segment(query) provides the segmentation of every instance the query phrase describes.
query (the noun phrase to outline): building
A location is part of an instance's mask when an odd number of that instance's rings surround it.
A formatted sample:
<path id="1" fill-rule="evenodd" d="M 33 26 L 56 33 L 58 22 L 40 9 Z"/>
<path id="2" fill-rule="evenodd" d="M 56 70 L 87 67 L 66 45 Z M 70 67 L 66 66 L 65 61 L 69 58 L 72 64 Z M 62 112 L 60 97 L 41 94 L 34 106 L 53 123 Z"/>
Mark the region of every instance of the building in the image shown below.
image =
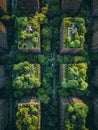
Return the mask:
<path id="1" fill-rule="evenodd" d="M 34 12 L 39 11 L 39 0 L 28 0 L 28 3 L 27 0 L 18 0 L 18 5 L 17 5 L 20 9 L 24 11 L 31 12 L 31 13 Z"/>
<path id="2" fill-rule="evenodd" d="M 7 12 L 7 0 L 0 0 L 0 12 L 8 13 Z"/>
<path id="3" fill-rule="evenodd" d="M 62 23 L 61 23 L 61 27 L 60 27 L 60 54 L 64 54 L 67 53 L 67 54 L 75 54 L 81 51 L 83 48 L 84 47 L 84 43 L 85 43 L 85 33 L 86 33 L 85 20 L 82 18 L 80 17 L 79 18 L 72 18 L 72 17 L 63 18 Z M 80 24 L 80 21 L 81 21 L 81 23 L 83 23 L 83 26 L 81 27 L 81 25 L 80 26 L 78 26 Z M 85 29 L 84 32 L 82 32 L 82 28 L 84 28 Z M 82 33 L 79 34 L 79 30 L 81 30 L 80 32 Z M 77 40 L 79 44 L 76 43 Z M 77 39 L 77 36 L 80 37 Z M 81 35 L 83 39 L 81 39 Z M 78 36 L 77 34 L 79 34 Z M 77 22 L 76 22 L 77 21 Z M 70 38 L 70 39 L 69 38 Z M 69 41 L 70 40 L 70 41 Z"/>
<path id="4" fill-rule="evenodd" d="M 60 98 L 60 130 L 65 130 L 66 129 L 65 126 L 66 119 L 68 121 L 69 119 L 69 123 L 70 122 L 74 125 L 75 125 L 76 128 L 74 129 L 79 129 L 80 126 L 78 126 L 78 123 L 81 123 L 77 121 L 73 122 L 75 121 L 70 121 L 72 120 L 71 117 L 74 113 L 75 116 L 74 109 L 73 110 L 73 114 L 71 111 L 71 115 L 68 111 L 65 111 L 68 109 L 68 105 L 70 107 L 71 105 L 71 109 L 73 106 L 73 109 L 75 105 L 80 106 L 76 108 L 79 109 L 80 112 L 82 110 L 86 112 L 85 114 L 87 115 L 88 109 L 88 108 L 83 102 L 83 101 L 78 98 L 72 97 L 68 97 L 70 98 Z M 80 118 L 81 122 L 82 124 L 82 122 L 81 118 L 82 120 L 82 117 L 80 117 L 81 119 Z M 85 109 L 86 107 L 87 111 L 85 111 Z M 85 125 L 85 123 L 84 123 L 81 125 Z M 82 108 L 84 107 L 85 105 L 85 108 Z M 69 113 L 69 118 L 68 116 Z"/>
<path id="5" fill-rule="evenodd" d="M 2 99 L 0 99 L 0 130 L 5 130 L 5 129 L 7 126 L 10 120 L 9 114 L 10 116 L 9 111 L 9 104 L 8 100 Z"/>
<path id="6" fill-rule="evenodd" d="M 0 65 L 0 88 L 5 87 L 6 83 L 7 83 L 8 79 L 7 73 L 6 73 L 3 65 Z"/>
<path id="7" fill-rule="evenodd" d="M 26 25 L 23 26 L 23 28 L 21 28 L 21 36 L 20 33 L 18 33 L 18 48 L 21 52 L 29 53 L 28 52 L 36 53 L 40 53 L 41 51 L 41 44 L 40 46 L 41 41 L 40 36 L 40 24 L 38 20 L 36 21 L 38 24 L 37 28 L 32 22 L 30 24 L 30 22 L 27 17 L 21 17 L 16 21 L 20 21 L 21 19 L 21 21 L 25 19 L 26 19 L 25 22 L 26 20 Z M 20 27 L 18 24 L 18 28 L 17 26 L 18 29 L 18 32 L 20 31 Z M 24 39 L 24 35 L 25 33 L 25 37 Z M 35 26 L 35 28 L 33 27 Z M 32 19 L 33 21 L 33 18 Z"/>
<path id="8" fill-rule="evenodd" d="M 7 39 L 6 28 L 0 21 L 0 54 L 7 53 L 8 51 Z"/>
<path id="9" fill-rule="evenodd" d="M 18 122 L 18 117 L 19 117 L 20 120 L 21 116 L 19 115 L 19 111 L 21 115 L 22 109 L 21 108 L 25 108 L 24 109 L 28 108 L 28 113 L 27 112 L 28 116 L 32 119 L 33 125 L 31 122 L 31 124 L 36 130 L 40 130 L 40 124 L 41 120 L 40 115 L 40 102 L 37 98 L 29 96 L 30 97 L 26 97 L 22 99 L 21 100 L 18 104 L 18 110 L 17 108 L 18 115 L 17 117 L 17 112 L 16 115 L 16 124 L 20 122 Z M 36 116 L 37 120 L 36 125 L 34 125 L 33 116 Z M 33 110 L 29 109 L 31 107 L 32 109 Z M 20 123 L 21 129 L 22 127 Z M 16 125 L 17 129 L 18 129 L 18 128 Z M 25 119 L 25 114 L 24 117 Z M 28 125 L 27 128 L 29 127 Z M 21 111 L 19 110 L 21 109 Z"/>
<path id="10" fill-rule="evenodd" d="M 98 16 L 98 0 L 93 0 L 93 6 L 92 15 L 94 16 Z"/>
<path id="11" fill-rule="evenodd" d="M 92 85 L 98 88 L 98 66 L 96 66 L 92 80 Z"/>
<path id="12" fill-rule="evenodd" d="M 94 116 L 93 114 L 94 118 L 94 125 L 96 129 L 97 130 L 98 130 L 98 121 L 97 123 L 98 119 L 98 97 L 95 97 L 93 100 L 93 112 Z"/>
<path id="13" fill-rule="evenodd" d="M 96 23 L 93 28 L 93 32 L 92 43 L 92 47 L 91 50 L 92 48 L 92 53 L 94 53 L 98 52 L 98 23 Z"/>
<path id="14" fill-rule="evenodd" d="M 73 13 L 77 13 L 78 12 L 82 2 L 82 0 L 61 0 L 61 7 L 62 11 L 64 11 Z"/>
<path id="15" fill-rule="evenodd" d="M 83 90 L 82 91 L 87 89 L 88 85 L 87 80 L 86 82 L 87 75 L 86 77 L 87 69 L 87 64 L 85 63 L 80 63 L 76 64 L 61 64 L 60 67 L 60 74 L 59 78 L 60 76 L 60 81 L 61 87 L 63 86 L 67 91 L 68 89 L 70 94 L 70 90 L 78 90 L 76 91 L 81 90 L 79 91 Z M 81 77 L 81 80 L 78 78 Z M 81 72 L 83 71 L 84 73 Z M 82 73 L 82 77 L 81 75 Z"/>

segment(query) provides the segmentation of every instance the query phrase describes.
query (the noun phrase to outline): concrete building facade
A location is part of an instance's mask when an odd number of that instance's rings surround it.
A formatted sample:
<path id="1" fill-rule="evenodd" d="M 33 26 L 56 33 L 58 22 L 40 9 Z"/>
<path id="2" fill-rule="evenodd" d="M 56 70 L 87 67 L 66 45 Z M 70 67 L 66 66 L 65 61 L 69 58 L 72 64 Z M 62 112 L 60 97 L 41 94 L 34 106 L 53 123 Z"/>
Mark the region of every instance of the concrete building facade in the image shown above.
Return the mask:
<path id="1" fill-rule="evenodd" d="M 96 23 L 93 28 L 93 32 L 92 43 L 92 47 L 91 50 L 92 48 L 92 53 L 94 53 L 98 52 L 98 23 Z"/>
<path id="2" fill-rule="evenodd" d="M 93 100 L 93 113 L 94 119 L 94 123 L 96 130 L 98 130 L 98 121 L 97 123 L 98 119 L 98 97 L 95 97 Z"/>
<path id="3" fill-rule="evenodd" d="M 98 0 L 93 0 L 93 6 L 92 15 L 94 16 L 98 16 Z"/>
<path id="4" fill-rule="evenodd" d="M 28 3 L 27 0 L 18 0 L 18 4 L 16 5 L 19 5 L 19 8 L 25 11 L 31 12 L 35 12 L 39 10 L 39 0 L 28 0 Z"/>
<path id="5" fill-rule="evenodd" d="M 3 88 L 6 84 L 8 80 L 8 78 L 7 73 L 6 73 L 3 65 L 0 65 L 0 88 Z"/>
<path id="6" fill-rule="evenodd" d="M 75 13 L 77 13 L 81 5 L 82 1 L 83 0 L 61 0 L 61 7 L 62 11 L 70 12 Z"/>
<path id="7" fill-rule="evenodd" d="M 65 130 L 64 126 L 64 122 L 66 117 L 65 116 L 65 111 L 64 107 L 70 104 L 76 104 L 80 103 L 84 104 L 83 101 L 78 98 L 72 97 L 68 97 L 70 98 L 60 98 L 60 130 Z"/>
<path id="8" fill-rule="evenodd" d="M 0 99 L 0 130 L 5 130 L 5 128 L 6 128 L 8 124 L 10 119 L 9 114 L 9 104 L 8 100 L 2 99 Z"/>
<path id="9" fill-rule="evenodd" d="M 32 105 L 37 106 L 38 110 L 38 116 L 37 114 L 38 118 L 38 122 L 36 128 L 36 130 L 40 130 L 41 118 L 40 114 L 41 116 L 41 111 L 40 113 L 41 110 L 40 105 L 40 101 L 35 97 L 30 96 L 22 98 L 20 102 L 19 101 L 18 106 L 21 106 L 22 108 L 27 104 L 28 105 Z M 32 114 L 31 116 L 33 116 Z"/>
<path id="10" fill-rule="evenodd" d="M 0 0 L 0 11 L 1 11 L 5 13 L 7 13 L 7 0 Z"/>
<path id="11" fill-rule="evenodd" d="M 6 28 L 0 21 L 0 54 L 5 53 L 7 51 L 8 51 L 7 39 L 7 35 L 6 32 L 7 34 Z"/>

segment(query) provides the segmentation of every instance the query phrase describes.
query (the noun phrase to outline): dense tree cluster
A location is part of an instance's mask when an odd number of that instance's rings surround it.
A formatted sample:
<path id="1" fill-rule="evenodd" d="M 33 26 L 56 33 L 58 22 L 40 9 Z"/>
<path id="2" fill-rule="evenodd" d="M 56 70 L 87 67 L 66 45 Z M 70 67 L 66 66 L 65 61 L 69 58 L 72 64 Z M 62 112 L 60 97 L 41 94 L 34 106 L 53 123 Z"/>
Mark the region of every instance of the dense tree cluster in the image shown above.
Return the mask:
<path id="1" fill-rule="evenodd" d="M 85 35 L 86 31 L 85 22 L 83 18 L 79 18 L 79 17 L 74 18 L 68 17 L 70 18 L 65 18 L 63 19 L 64 25 L 64 47 L 67 48 L 77 48 L 82 47 L 85 41 Z"/>
<path id="2" fill-rule="evenodd" d="M 23 61 L 25 62 L 21 62 L 18 64 L 14 64 L 13 68 L 13 72 L 14 78 L 13 83 L 14 95 L 15 97 L 19 96 L 18 97 L 26 93 L 32 89 L 32 88 L 39 87 L 41 83 L 40 82 L 40 69 L 38 64 L 30 64 L 29 62 Z"/>
<path id="3" fill-rule="evenodd" d="M 41 122 L 41 130 L 58 130 L 59 126 L 59 114 L 58 110 L 59 106 L 58 103 L 59 95 L 64 97 L 73 95 L 76 96 L 76 95 L 81 96 L 80 91 L 84 92 L 84 90 L 89 86 L 86 82 L 87 64 L 83 63 L 87 61 L 87 48 L 84 43 L 84 49 L 76 55 L 59 55 L 60 37 L 59 39 L 60 33 L 60 27 L 62 19 L 66 19 L 65 25 L 69 25 L 73 24 L 68 19 L 71 15 L 71 20 L 74 15 L 73 14 L 66 14 L 65 12 L 61 12 L 60 5 L 61 1 L 57 0 L 45 1 L 47 0 L 40 0 L 40 10 L 41 11 L 29 14 L 27 12 L 22 13 L 18 10 L 13 14 L 12 19 L 11 17 L 12 22 L 10 26 L 15 22 L 15 26 L 13 26 L 13 36 L 10 37 L 12 40 L 9 44 L 13 45 L 13 43 L 18 43 L 18 48 L 25 48 L 29 49 L 34 48 L 38 46 L 38 39 L 40 35 L 41 47 L 41 54 L 21 53 L 17 48 L 17 44 L 16 44 L 10 49 L 14 50 L 11 53 L 11 64 L 13 64 L 13 76 L 12 74 L 13 82 L 13 90 L 14 96 L 18 98 L 22 96 L 29 95 L 33 95 L 32 92 L 40 99 L 41 103 L 41 117 L 42 115 Z M 88 12 L 83 8 L 84 12 L 80 11 L 75 17 L 77 17 L 73 20 L 76 24 L 77 30 L 74 35 L 74 40 L 70 37 L 65 38 L 66 45 L 64 42 L 65 47 L 72 48 L 80 48 L 85 41 L 84 35 L 85 36 L 86 31 L 84 18 L 87 17 L 83 14 Z M 22 130 L 36 130 L 37 118 L 34 114 L 33 119 L 30 114 L 34 112 L 35 115 L 36 112 L 28 106 L 19 106 L 17 111 L 16 118 L 16 123 L 17 129 Z M 84 107 L 83 110 L 81 105 L 76 107 L 70 103 L 70 108 L 65 107 L 65 113 L 71 121 L 66 119 L 65 124 L 65 129 L 72 130 L 78 119 L 80 123 L 80 117 L 85 114 L 86 116 L 87 108 L 84 113 Z M 65 75 L 68 73 L 68 76 L 65 76 L 61 85 L 59 81 L 59 64 L 70 64 L 70 68 L 64 69 Z M 38 74 L 40 71 L 38 67 L 33 65 L 35 63 L 39 63 L 41 66 L 41 84 L 38 78 Z M 28 34 L 25 30 L 28 23 L 30 23 L 32 31 Z M 81 125 L 78 129 L 86 130 L 85 126 Z M 84 96 L 87 94 L 86 92 L 81 94 Z M 86 121 L 84 121 L 85 116 L 84 115 L 82 124 Z M 17 41 L 12 41 L 15 37 Z M 18 37 L 14 35 L 15 33 L 18 34 Z M 2 19 L 10 19 L 6 17 Z M 4 61 L 3 57 L 1 60 Z M 42 86 L 39 88 L 40 84 Z M 18 28 L 18 32 L 16 31 Z"/>
<path id="4" fill-rule="evenodd" d="M 81 130 L 88 130 L 85 125 L 85 120 L 88 112 L 88 108 L 85 104 L 81 103 L 77 103 L 75 104 L 71 104 L 67 105 L 64 107 L 65 111 L 65 119 L 64 126 L 65 126 L 64 130 L 74 130 L 72 129 L 76 130 L 78 129 Z"/>
<path id="5" fill-rule="evenodd" d="M 73 88 L 83 90 L 87 89 L 88 85 L 85 81 L 86 79 L 87 66 L 88 65 L 84 63 L 80 63 L 78 64 L 70 64 L 64 65 L 64 75 L 62 85 L 62 87 L 66 89 L 67 88 Z"/>
<path id="6" fill-rule="evenodd" d="M 18 107 L 16 115 L 16 126 L 18 130 L 38 130 L 39 128 L 39 119 L 40 121 L 39 116 L 39 106 L 36 104 L 19 104 Z"/>

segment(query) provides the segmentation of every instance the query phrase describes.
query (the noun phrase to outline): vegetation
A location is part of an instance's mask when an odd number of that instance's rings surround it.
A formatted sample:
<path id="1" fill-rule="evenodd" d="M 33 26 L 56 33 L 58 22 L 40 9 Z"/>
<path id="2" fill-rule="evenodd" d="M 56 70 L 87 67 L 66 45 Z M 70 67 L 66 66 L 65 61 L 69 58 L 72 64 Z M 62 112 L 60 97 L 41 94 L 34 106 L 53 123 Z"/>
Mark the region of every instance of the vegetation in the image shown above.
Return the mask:
<path id="1" fill-rule="evenodd" d="M 85 22 L 83 18 L 78 17 L 74 18 L 68 17 L 69 18 L 65 18 L 63 19 L 64 27 L 64 47 L 67 48 L 78 48 L 82 47 L 85 41 L 85 35 L 86 31 Z"/>
<path id="2" fill-rule="evenodd" d="M 34 48 L 38 47 L 40 40 L 40 26 L 38 22 L 39 21 L 36 21 L 36 25 L 35 26 L 34 19 L 35 18 L 29 17 L 30 18 L 26 17 L 19 17 L 18 19 L 17 17 L 18 31 L 18 46 L 19 50 L 21 48 L 27 49 L 25 50 L 30 50 Z"/>
<path id="3" fill-rule="evenodd" d="M 12 45 L 16 46 L 15 43 L 17 43 L 17 39 L 15 34 L 18 34 L 18 49 L 22 49 L 31 50 L 36 48 L 39 44 L 38 39 L 41 34 L 41 54 L 26 54 L 22 53 L 17 50 L 17 47 L 13 48 L 12 47 L 11 56 L 11 61 L 8 59 L 10 63 L 10 68 L 12 63 L 13 64 L 17 65 L 26 61 L 30 62 L 29 64 L 31 65 L 30 63 L 37 63 L 41 64 L 41 88 L 36 88 L 39 86 L 34 86 L 29 83 L 33 82 L 30 76 L 33 75 L 34 79 L 36 77 L 31 73 L 29 77 L 24 83 L 23 77 L 24 78 L 28 76 L 25 76 L 30 74 L 25 72 L 25 74 L 21 69 L 17 70 L 17 72 L 13 70 L 13 76 L 12 74 L 13 81 L 13 85 L 16 81 L 17 77 L 19 82 L 14 85 L 13 90 L 11 88 L 11 92 L 13 91 L 15 97 L 19 98 L 20 96 L 27 95 L 34 95 L 31 93 L 33 93 L 37 96 L 38 96 L 41 102 L 41 129 L 44 130 L 58 130 L 59 126 L 59 120 L 58 101 L 58 97 L 63 95 L 66 96 L 71 96 L 71 94 L 81 96 L 78 90 L 79 89 L 83 95 L 84 92 L 85 91 L 81 91 L 85 89 L 87 84 L 84 79 L 85 75 L 84 73 L 80 79 L 80 74 L 79 75 L 79 79 L 77 75 L 78 74 L 74 74 L 79 81 L 78 84 L 83 80 L 86 84 L 82 86 L 80 85 L 77 87 L 73 86 L 70 88 L 61 87 L 59 81 L 59 64 L 77 64 L 81 62 L 87 62 L 87 49 L 84 45 L 84 50 L 79 53 L 76 55 L 60 55 L 59 52 L 60 41 L 59 37 L 60 33 L 60 27 L 61 19 L 66 17 L 73 16 L 68 14 L 63 13 L 62 14 L 59 6 L 61 1 L 57 0 L 45 1 L 47 0 L 41 0 L 40 3 L 40 12 L 36 12 L 35 14 L 26 12 L 23 13 L 18 9 L 17 13 L 12 15 L 11 20 L 11 22 L 9 28 L 14 30 L 12 34 L 11 35 L 9 30 L 8 32 L 10 36 L 9 44 Z M 78 11 L 78 13 L 76 16 L 82 17 L 80 21 L 82 22 L 75 26 L 78 28 L 76 34 L 75 32 L 76 37 L 70 38 L 66 37 L 68 38 L 66 45 L 64 40 L 64 47 L 69 48 L 78 48 L 83 47 L 84 41 L 85 43 L 85 38 L 84 38 L 86 31 L 85 27 L 85 23 L 83 20 L 84 16 L 82 12 L 80 16 Z M 30 32 L 30 34 L 26 32 L 25 31 L 26 28 L 28 23 L 30 24 L 33 31 Z M 30 122 L 27 128 L 26 126 L 26 130 L 35 129 L 33 126 L 30 126 Z M 4 16 L 1 20 L 7 20 L 7 21 L 11 18 Z M 24 125 L 23 125 L 22 129 L 20 125 L 16 123 L 17 126 L 23 130 L 25 130 Z M 18 119 L 22 120 L 21 125 L 24 120 L 19 114 Z M 16 32 L 16 28 L 17 25 L 18 30 L 18 32 Z M 67 84 L 69 80 L 69 79 L 66 78 Z M 87 13 L 87 9 L 85 9 L 85 13 Z M 23 87 L 20 86 L 21 84 L 22 81 Z M 87 96 L 87 93 L 84 93 L 86 94 L 82 96 Z M 21 112 L 22 111 L 23 106 L 21 106 Z M 28 118 L 27 121 L 27 125 L 29 121 L 29 119 Z M 62 91 L 61 90 L 59 94 L 59 89 L 63 90 Z M 4 58 L 2 58 L 2 61 L 4 61 Z M 78 26 L 81 27 L 79 30 Z M 71 121 L 70 118 L 69 116 L 69 121 Z M 14 22 L 16 26 L 14 27 Z M 82 129 L 82 127 L 77 129 Z M 80 30 L 81 30 L 82 33 L 80 33 Z M 65 82 L 65 79 L 62 81 Z M 87 22 L 86 20 L 86 24 L 87 26 Z M 19 72 L 23 72 L 23 74 Z M 81 73 L 79 71 L 77 73 Z M 20 120 L 16 120 L 16 122 L 18 121 Z M 76 81 L 76 79 L 73 80 Z M 85 19 L 87 18 L 86 16 Z M 74 22 L 77 23 L 79 22 Z M 41 29 L 40 27 L 41 24 Z M 52 55 L 51 57 L 49 56 Z M 74 71 L 70 72 L 71 73 Z M 36 89 L 31 89 L 34 88 Z M 27 115 L 26 118 L 28 117 Z"/>
<path id="4" fill-rule="evenodd" d="M 18 64 L 14 64 L 13 69 L 13 73 L 14 77 L 13 82 L 14 96 L 17 97 L 24 95 L 26 92 L 27 94 L 29 90 L 30 91 L 32 88 L 39 87 L 41 83 L 40 82 L 40 76 L 39 78 L 40 74 L 40 69 L 38 64 L 30 64 L 29 62 L 23 61 L 25 62 L 21 62 Z"/>
<path id="5" fill-rule="evenodd" d="M 72 88 L 76 89 L 83 90 L 87 89 L 88 85 L 85 81 L 86 79 L 87 64 L 85 63 L 82 63 L 78 64 L 69 64 L 63 65 L 64 69 L 63 67 L 64 71 L 64 75 L 62 83 L 62 87 L 66 89 L 67 88 Z"/>
<path id="6" fill-rule="evenodd" d="M 31 50 L 39 47 L 40 41 L 40 24 L 44 24 L 48 22 L 47 21 L 46 15 L 48 10 L 48 6 L 47 4 L 41 9 L 41 13 L 36 12 L 35 14 L 32 14 L 29 16 L 30 15 L 21 17 L 16 17 L 16 25 L 18 29 L 18 49 L 20 49 Z"/>
<path id="7" fill-rule="evenodd" d="M 40 127 L 39 125 L 39 120 L 40 122 L 39 117 L 40 116 L 39 113 L 40 112 L 38 104 L 19 104 L 18 107 L 16 115 L 16 124 L 17 130 L 39 130 L 39 126 Z"/>
<path id="8" fill-rule="evenodd" d="M 65 115 L 64 130 L 78 130 L 76 129 L 83 130 L 88 130 L 85 125 L 87 115 L 88 111 L 88 107 L 83 103 L 74 103 L 76 104 L 71 104 L 64 106 Z"/>

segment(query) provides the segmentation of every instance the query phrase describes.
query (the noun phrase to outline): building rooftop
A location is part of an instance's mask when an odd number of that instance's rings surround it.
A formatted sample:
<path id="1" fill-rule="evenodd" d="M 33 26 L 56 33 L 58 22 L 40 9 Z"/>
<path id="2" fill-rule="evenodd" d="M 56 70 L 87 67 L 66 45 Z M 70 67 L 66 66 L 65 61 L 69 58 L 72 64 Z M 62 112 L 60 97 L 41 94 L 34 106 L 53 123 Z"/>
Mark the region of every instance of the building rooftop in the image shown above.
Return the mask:
<path id="1" fill-rule="evenodd" d="M 93 13 L 92 11 L 93 16 L 98 16 L 98 0 L 93 0 Z"/>
<path id="2" fill-rule="evenodd" d="M 72 12 L 76 13 L 79 9 L 82 2 L 82 0 L 62 0 L 61 7 L 63 12 L 64 11 L 68 12 Z"/>
<path id="3" fill-rule="evenodd" d="M 8 80 L 8 78 L 7 73 L 6 73 L 3 65 L 0 65 L 0 88 L 4 87 L 6 84 Z"/>
<path id="4" fill-rule="evenodd" d="M 7 13 L 7 0 L 0 0 L 0 9 L 5 13 Z"/>
<path id="5" fill-rule="evenodd" d="M 18 104 L 40 104 L 40 102 L 37 98 L 30 96 L 26 97 L 25 97 L 22 99 L 21 100 Z"/>
<path id="6" fill-rule="evenodd" d="M 96 23 L 93 28 L 93 32 L 92 43 L 92 48 L 91 48 L 93 53 L 94 53 L 98 52 L 98 23 Z"/>
<path id="7" fill-rule="evenodd" d="M 7 50 L 8 48 L 7 41 L 6 28 L 0 21 L 0 48 Z"/>
<path id="8" fill-rule="evenodd" d="M 23 11 L 34 12 L 39 10 L 39 0 L 28 0 L 28 3 L 27 0 L 18 0 L 18 2 L 20 9 L 25 10 Z"/>
<path id="9" fill-rule="evenodd" d="M 66 17 L 68 18 L 63 18 L 60 29 L 60 53 L 62 54 L 67 53 L 71 54 L 75 54 L 79 52 L 83 49 L 83 47 L 85 40 L 85 35 L 86 31 L 85 20 L 83 18 L 79 17 L 74 18 L 70 17 Z"/>

